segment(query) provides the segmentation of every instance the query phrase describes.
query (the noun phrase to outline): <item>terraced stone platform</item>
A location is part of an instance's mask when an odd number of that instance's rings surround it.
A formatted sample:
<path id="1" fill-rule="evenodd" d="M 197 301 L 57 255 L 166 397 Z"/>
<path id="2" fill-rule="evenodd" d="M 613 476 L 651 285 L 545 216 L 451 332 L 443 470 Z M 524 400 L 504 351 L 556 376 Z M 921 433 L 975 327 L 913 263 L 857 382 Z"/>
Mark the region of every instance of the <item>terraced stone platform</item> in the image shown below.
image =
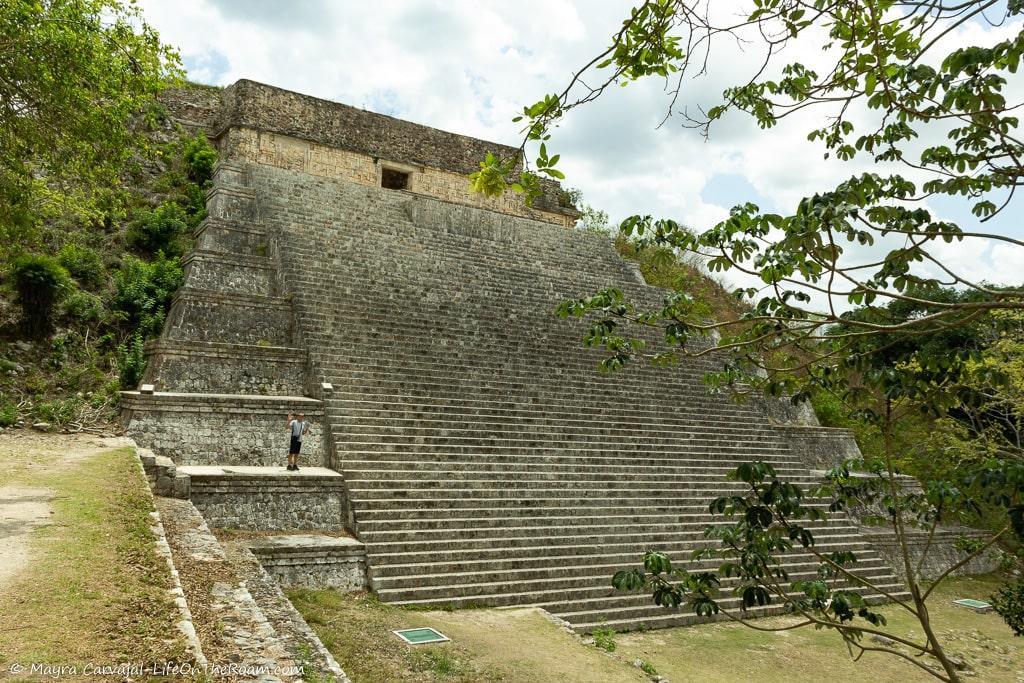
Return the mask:
<path id="1" fill-rule="evenodd" d="M 695 617 L 653 606 L 649 596 L 616 594 L 609 585 L 614 571 L 636 565 L 645 549 L 660 548 L 682 563 L 702 541 L 710 498 L 738 489 L 724 475 L 742 461 L 764 459 L 793 481 L 813 482 L 807 459 L 788 432 L 774 427 L 762 407 L 708 392 L 701 378 L 716 365 L 711 355 L 664 370 L 638 364 L 612 376 L 597 373 L 601 352 L 580 345 L 586 321 L 557 319 L 552 312 L 560 301 L 614 285 L 638 303 L 658 303 L 666 293 L 644 285 L 635 267 L 620 258 L 608 239 L 562 225 L 484 210 L 423 195 L 276 167 L 277 157 L 230 157 L 219 165 L 185 284 L 177 296 L 161 340 L 150 345 L 147 378 L 156 394 L 126 393 L 129 430 L 191 477 L 191 497 L 213 526 L 280 531 L 282 541 L 269 541 L 263 557 L 314 558 L 345 527 L 364 547 L 371 586 L 384 601 L 412 605 L 541 605 L 585 632 L 603 623 L 619 630 L 693 623 Z M 859 574 L 890 594 L 904 589 L 850 519 L 834 516 L 814 526 L 821 550 L 854 549 Z M 298 475 L 283 470 L 285 413 L 304 409 L 313 426 Z M 816 565 L 797 552 L 785 561 L 793 579 L 810 577 Z M 312 168 L 313 147 L 296 146 L 295 167 Z M 829 442 L 818 433 L 817 452 Z"/>

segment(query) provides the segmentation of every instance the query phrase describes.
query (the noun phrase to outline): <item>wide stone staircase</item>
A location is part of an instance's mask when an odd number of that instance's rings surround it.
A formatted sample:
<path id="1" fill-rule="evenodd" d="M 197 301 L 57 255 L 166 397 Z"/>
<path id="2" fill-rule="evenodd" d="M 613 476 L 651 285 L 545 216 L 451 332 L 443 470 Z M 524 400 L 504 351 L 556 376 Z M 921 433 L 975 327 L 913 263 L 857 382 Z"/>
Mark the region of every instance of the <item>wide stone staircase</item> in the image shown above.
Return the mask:
<path id="1" fill-rule="evenodd" d="M 742 461 L 770 461 L 784 477 L 808 484 L 813 478 L 758 409 L 707 391 L 701 377 L 715 364 L 712 357 L 686 361 L 669 370 L 637 365 L 610 376 L 597 373 L 601 352 L 580 345 L 587 322 L 560 320 L 551 314 L 558 302 L 614 284 L 639 302 L 658 302 L 664 293 L 646 286 L 606 239 L 578 231 L 450 204 L 405 192 L 365 187 L 260 165 L 248 165 L 236 176 L 257 199 L 261 229 L 271 235 L 314 381 L 333 384 L 333 394 L 324 397 L 329 465 L 343 476 L 349 526 L 365 544 L 372 587 L 384 601 L 410 605 L 541 605 L 585 632 L 603 624 L 619 630 L 692 623 L 694 616 L 653 606 L 649 595 L 617 594 L 609 584 L 615 570 L 636 566 L 646 548 L 662 549 L 690 569 L 712 566 L 687 561 L 708 524 L 721 523 L 706 512 L 714 496 L 741 489 L 723 476 Z M 857 553 L 856 572 L 888 593 L 904 589 L 847 518 L 835 516 L 813 526 L 820 550 L 850 549 Z M 817 566 L 796 552 L 785 560 L 791 579 L 812 577 Z M 872 601 L 884 599 L 878 593 L 858 587 Z"/>

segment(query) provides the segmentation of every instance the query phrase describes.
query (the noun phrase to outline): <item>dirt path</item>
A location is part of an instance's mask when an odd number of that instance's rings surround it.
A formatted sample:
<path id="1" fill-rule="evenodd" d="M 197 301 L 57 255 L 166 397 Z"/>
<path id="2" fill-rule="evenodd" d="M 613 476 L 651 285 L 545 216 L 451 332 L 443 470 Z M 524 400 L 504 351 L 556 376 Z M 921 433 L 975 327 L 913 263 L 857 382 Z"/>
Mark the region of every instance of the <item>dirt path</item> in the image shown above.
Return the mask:
<path id="1" fill-rule="evenodd" d="M 72 465 L 101 451 L 126 445 L 127 441 L 123 439 L 76 435 L 47 435 L 9 429 L 0 435 L 0 504 L 0 593 L 13 578 L 26 569 L 32 560 L 31 537 L 34 530 L 50 524 L 53 511 L 50 503 L 54 493 L 47 488 L 31 485 L 33 480 L 52 471 Z"/>

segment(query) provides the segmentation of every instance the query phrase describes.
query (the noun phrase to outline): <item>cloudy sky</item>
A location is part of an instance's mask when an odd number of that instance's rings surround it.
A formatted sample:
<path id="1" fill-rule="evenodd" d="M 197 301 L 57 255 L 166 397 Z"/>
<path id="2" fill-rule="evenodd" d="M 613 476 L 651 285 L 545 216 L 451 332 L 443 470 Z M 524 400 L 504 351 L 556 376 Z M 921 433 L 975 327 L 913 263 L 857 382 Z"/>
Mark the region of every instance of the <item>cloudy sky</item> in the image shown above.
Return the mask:
<path id="1" fill-rule="evenodd" d="M 166 41 L 179 47 L 191 80 L 221 85 L 248 78 L 452 131 L 517 145 L 517 127 L 510 120 L 524 106 L 564 86 L 573 71 L 603 49 L 630 7 L 622 2 L 523 0 L 513 3 L 486 3 L 457 0 L 383 0 L 375 3 L 334 0 L 141 0 L 145 15 Z M 582 188 L 586 201 L 609 212 L 614 221 L 636 212 L 673 217 L 697 229 L 711 227 L 736 203 L 752 200 L 766 210 L 791 211 L 798 199 L 871 167 L 864 161 L 848 163 L 822 162 L 823 149 L 805 140 L 807 131 L 820 121 L 821 111 L 791 121 L 765 133 L 743 116 L 733 116 L 714 129 L 708 142 L 674 118 L 659 128 L 669 102 L 660 83 L 651 82 L 613 91 L 599 101 L 575 112 L 556 132 L 549 147 L 562 154 L 567 186 Z M 1020 282 L 1024 250 L 978 242 L 945 249 L 942 254 L 970 279 Z M 740 81 L 760 54 L 723 42 L 711 55 L 707 77 L 686 83 L 682 99 L 691 106 L 712 106 L 723 89 Z M 997 28 L 978 22 L 948 36 L 947 45 L 988 44 L 1021 31 L 1020 20 Z M 965 227 L 979 227 L 964 207 L 950 201 L 928 207 Z M 1022 205 L 1010 208 L 992 228 L 1022 238 Z M 796 46 L 787 58 L 812 64 L 823 57 L 816 48 Z M 716 8 L 731 14 L 740 3 L 716 0 Z M 1010 85 L 1018 101 L 1024 100 L 1024 81 Z"/>

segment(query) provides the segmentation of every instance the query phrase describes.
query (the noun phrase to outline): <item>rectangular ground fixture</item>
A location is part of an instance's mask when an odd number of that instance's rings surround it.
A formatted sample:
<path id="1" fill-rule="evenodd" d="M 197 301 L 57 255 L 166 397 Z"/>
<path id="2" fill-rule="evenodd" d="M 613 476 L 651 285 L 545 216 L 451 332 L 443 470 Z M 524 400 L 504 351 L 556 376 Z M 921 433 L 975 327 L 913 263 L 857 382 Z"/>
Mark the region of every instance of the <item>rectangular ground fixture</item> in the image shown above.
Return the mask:
<path id="1" fill-rule="evenodd" d="M 448 642 L 450 639 L 433 628 L 426 627 L 424 628 L 418 628 L 398 630 L 392 632 L 407 643 L 415 645 Z"/>
<path id="2" fill-rule="evenodd" d="M 992 611 L 992 606 L 988 603 L 982 601 L 971 599 L 959 599 L 953 601 L 955 604 L 973 609 L 977 612 L 982 613 L 986 613 Z"/>

